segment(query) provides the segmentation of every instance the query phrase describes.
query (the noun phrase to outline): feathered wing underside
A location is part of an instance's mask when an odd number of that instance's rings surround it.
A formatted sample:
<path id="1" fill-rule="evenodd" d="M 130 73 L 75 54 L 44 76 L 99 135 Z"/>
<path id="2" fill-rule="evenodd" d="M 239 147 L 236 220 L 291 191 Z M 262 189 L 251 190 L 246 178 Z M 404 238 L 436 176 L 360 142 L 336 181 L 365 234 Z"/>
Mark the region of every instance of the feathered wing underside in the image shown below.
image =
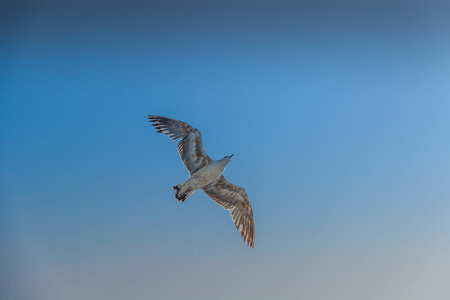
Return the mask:
<path id="1" fill-rule="evenodd" d="M 184 122 L 160 116 L 149 115 L 149 120 L 158 132 L 162 133 L 168 136 L 174 141 L 178 141 L 177 148 L 183 163 L 190 174 L 192 174 L 211 162 L 211 158 L 204 151 L 202 143 L 202 136 L 199 130 Z"/>
<path id="2" fill-rule="evenodd" d="M 241 238 L 252 248 L 254 247 L 255 231 L 252 208 L 247 196 L 246 191 L 242 188 L 230 183 L 221 175 L 219 179 L 203 188 L 203 191 L 214 201 L 226 209 L 230 211 L 231 216 L 236 228 L 240 230 Z"/>

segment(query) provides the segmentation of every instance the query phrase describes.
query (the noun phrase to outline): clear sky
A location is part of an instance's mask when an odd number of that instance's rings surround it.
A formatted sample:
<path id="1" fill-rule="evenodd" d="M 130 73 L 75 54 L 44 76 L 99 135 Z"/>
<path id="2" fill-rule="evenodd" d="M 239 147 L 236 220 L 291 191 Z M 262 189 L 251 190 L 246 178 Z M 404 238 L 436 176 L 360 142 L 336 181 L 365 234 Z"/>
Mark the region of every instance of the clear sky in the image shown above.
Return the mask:
<path id="1" fill-rule="evenodd" d="M 38 300 L 57 299 L 188 299 L 423 300 L 445 300 L 450 296 L 450 37 L 449 1 L 61 1 L 13 1 L 2 6 L 0 36 L 0 299 Z M 202 131 L 205 151 L 214 159 L 235 153 L 225 173 L 229 181 L 245 188 L 253 207 L 256 230 L 255 249 L 247 248 L 233 225 L 229 214 L 198 190 L 184 204 L 176 201 L 172 187 L 189 177 L 179 158 L 174 141 L 156 132 L 147 121 L 148 113 L 184 120 Z"/>

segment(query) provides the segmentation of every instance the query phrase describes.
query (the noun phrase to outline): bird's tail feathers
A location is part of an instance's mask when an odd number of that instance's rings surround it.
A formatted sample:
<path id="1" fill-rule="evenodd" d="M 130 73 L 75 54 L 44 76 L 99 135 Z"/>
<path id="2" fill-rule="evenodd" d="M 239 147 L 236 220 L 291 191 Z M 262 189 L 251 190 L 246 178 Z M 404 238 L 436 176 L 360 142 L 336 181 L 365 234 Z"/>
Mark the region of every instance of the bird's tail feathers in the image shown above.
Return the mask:
<path id="1" fill-rule="evenodd" d="M 177 200 L 184 202 L 184 201 L 196 190 L 192 188 L 189 183 L 190 183 L 188 179 L 187 181 L 181 183 L 175 186 L 173 186 L 173 188 L 175 191 L 175 196 Z"/>

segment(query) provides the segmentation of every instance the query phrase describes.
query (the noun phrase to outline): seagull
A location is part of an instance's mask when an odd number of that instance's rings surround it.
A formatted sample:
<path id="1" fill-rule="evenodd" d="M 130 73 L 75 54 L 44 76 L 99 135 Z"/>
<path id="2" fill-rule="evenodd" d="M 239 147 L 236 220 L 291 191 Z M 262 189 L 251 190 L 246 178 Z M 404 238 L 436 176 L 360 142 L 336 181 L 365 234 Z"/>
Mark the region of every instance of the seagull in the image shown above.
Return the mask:
<path id="1" fill-rule="evenodd" d="M 159 133 L 163 133 L 169 137 L 174 141 L 178 141 L 177 148 L 182 161 L 189 173 L 190 177 L 189 179 L 173 187 L 176 199 L 183 202 L 196 190 L 201 189 L 214 201 L 220 205 L 225 209 L 229 210 L 233 221 L 237 229 L 240 230 L 241 237 L 252 249 L 254 246 L 255 232 L 252 207 L 248 199 L 246 191 L 241 187 L 229 183 L 222 174 L 229 163 L 233 155 L 226 156 L 218 160 L 213 160 L 205 153 L 202 143 L 202 135 L 199 130 L 184 122 L 160 116 L 149 115 L 148 119 Z"/>

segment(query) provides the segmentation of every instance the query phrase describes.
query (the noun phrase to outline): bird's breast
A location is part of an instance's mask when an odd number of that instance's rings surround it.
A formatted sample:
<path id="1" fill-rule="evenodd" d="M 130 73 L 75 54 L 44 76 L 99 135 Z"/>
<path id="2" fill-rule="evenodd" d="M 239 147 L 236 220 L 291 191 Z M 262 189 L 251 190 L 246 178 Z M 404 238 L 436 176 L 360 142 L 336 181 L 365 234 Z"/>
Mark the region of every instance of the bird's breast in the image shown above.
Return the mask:
<path id="1" fill-rule="evenodd" d="M 191 180 L 192 180 L 204 186 L 213 182 L 219 178 L 223 172 L 226 166 L 220 163 L 214 162 L 212 162 L 199 170 L 193 174 L 192 173 Z"/>

